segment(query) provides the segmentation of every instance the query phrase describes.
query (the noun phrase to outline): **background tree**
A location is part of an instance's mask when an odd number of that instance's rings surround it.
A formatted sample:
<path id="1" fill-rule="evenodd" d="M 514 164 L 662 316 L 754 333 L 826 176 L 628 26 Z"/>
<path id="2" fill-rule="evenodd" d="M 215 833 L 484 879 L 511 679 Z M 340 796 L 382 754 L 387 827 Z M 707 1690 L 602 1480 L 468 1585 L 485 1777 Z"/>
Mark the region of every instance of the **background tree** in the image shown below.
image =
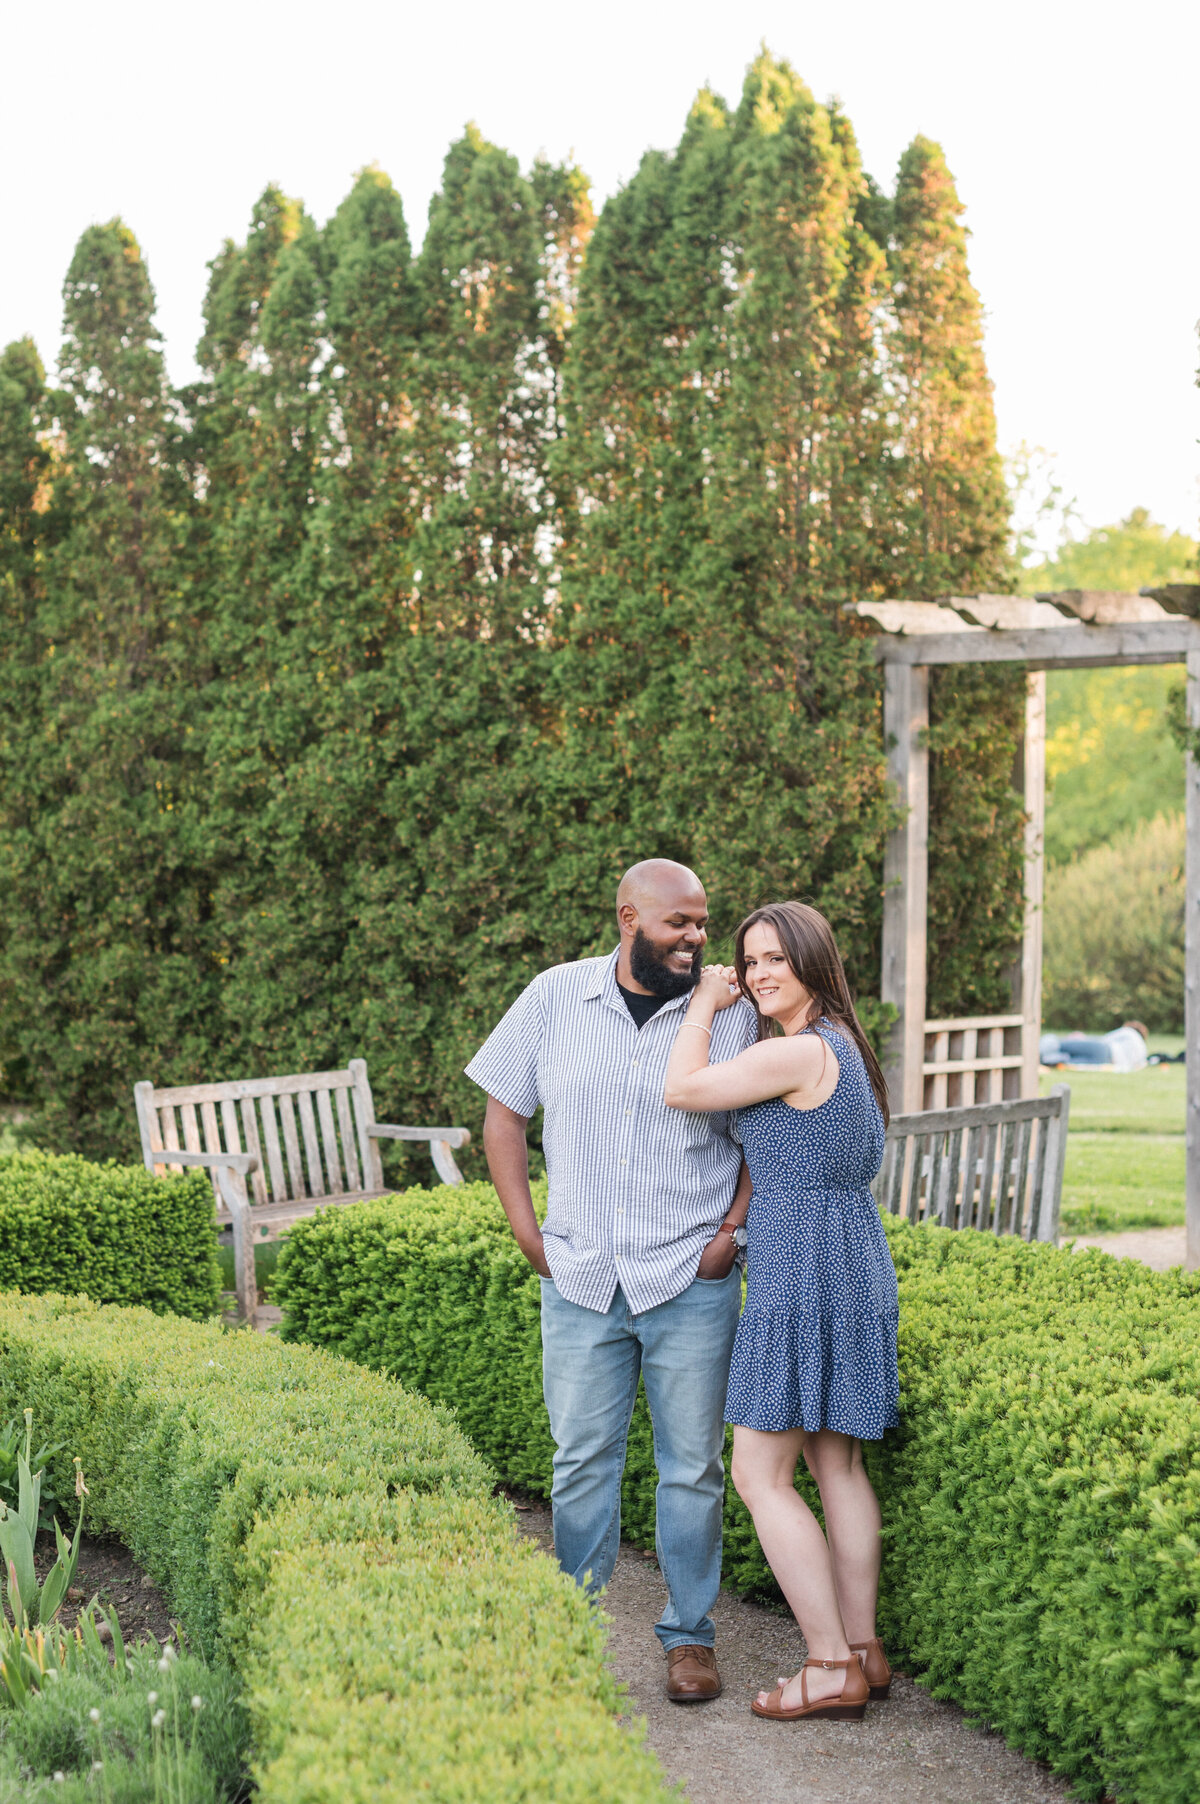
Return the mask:
<path id="1" fill-rule="evenodd" d="M 20 1019 L 22 1051 L 38 1090 L 46 1134 L 90 1152 L 112 1144 L 126 1112 L 110 1100 L 113 1074 L 184 1060 L 213 1000 L 203 877 L 196 863 L 195 754 L 186 742 L 193 620 L 177 574 L 189 499 L 169 460 L 172 429 L 161 351 L 153 330 L 153 293 L 135 239 L 118 220 L 84 232 L 63 289 L 65 338 L 60 368 L 63 445 L 53 495 L 61 526 L 40 567 L 34 626 L 21 647 L 36 695 L 37 737 L 21 831 L 6 833 L 8 909 L 20 928 L 7 940 L 4 1010 Z"/>
<path id="2" fill-rule="evenodd" d="M 14 630 L 0 654 L 0 681 L 20 715 L 0 754 L 21 777 L 0 807 L 0 868 L 14 873 L 13 925 L 0 951 L 0 1009 L 53 1139 L 129 1153 L 129 1083 L 334 1065 L 365 1052 L 382 1108 L 404 1118 L 477 1120 L 479 1100 L 460 1069 L 505 1003 L 539 966 L 610 945 L 612 888 L 623 865 L 653 850 L 686 859 L 706 875 L 719 936 L 765 896 L 810 895 L 835 918 L 869 1016 L 877 982 L 883 841 L 892 818 L 880 738 L 880 683 L 864 626 L 845 606 L 863 596 L 998 584 L 991 404 L 957 203 L 936 147 L 917 141 L 893 202 L 865 175 L 849 121 L 765 53 L 752 66 L 736 110 L 702 92 L 672 153 L 652 153 L 594 222 L 582 172 L 539 161 L 529 176 L 471 126 L 450 150 L 420 253 L 413 255 L 400 198 L 381 170 L 365 169 L 324 229 L 273 187 L 212 264 L 198 381 L 174 398 L 165 390 L 146 274 L 124 227 L 84 235 L 69 284 L 65 399 L 53 398 L 26 354 L 11 353 L 0 388 L 0 558 Z M 991 1006 L 1019 913 L 1020 808 L 1007 789 L 1020 717 L 1018 689 L 962 677 L 936 691 L 935 996 Z"/>
<path id="3" fill-rule="evenodd" d="M 887 362 L 898 435 L 891 514 L 893 538 L 891 593 L 926 600 L 945 594 L 1004 591 L 1012 585 L 1007 552 L 1008 502 L 996 441 L 992 388 L 984 359 L 982 307 L 970 277 L 962 205 L 940 146 L 918 135 L 901 156 L 890 220 L 889 259 L 891 282 Z M 1025 675 L 1012 669 L 960 666 L 934 672 L 930 698 L 930 781 L 929 1012 L 951 1015 L 1009 1007 L 1012 946 L 1019 937 L 1022 893 L 1021 802 L 1012 786 L 1013 756 L 1023 730 Z"/>
<path id="4" fill-rule="evenodd" d="M 39 620 L 44 601 L 44 559 L 62 530 L 63 511 L 55 502 L 54 405 L 35 346 L 27 339 L 8 345 L 0 356 L 0 646 L 0 895 L 12 897 L 36 839 L 42 787 L 44 657 Z M 10 1008 L 0 1010 L 0 1094 L 24 1100 L 31 1094 L 31 1075 L 17 1016 Z M 19 970 L 30 951 L 26 941 L 30 923 L 18 908 L 0 908 L 0 971 Z"/>

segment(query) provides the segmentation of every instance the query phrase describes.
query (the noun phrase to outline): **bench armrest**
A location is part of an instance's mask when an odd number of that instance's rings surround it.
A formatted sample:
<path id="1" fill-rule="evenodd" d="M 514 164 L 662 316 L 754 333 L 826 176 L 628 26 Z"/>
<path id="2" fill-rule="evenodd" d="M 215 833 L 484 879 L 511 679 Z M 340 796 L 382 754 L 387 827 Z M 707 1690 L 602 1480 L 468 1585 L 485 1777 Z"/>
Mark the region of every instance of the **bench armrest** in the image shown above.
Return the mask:
<path id="1" fill-rule="evenodd" d="M 369 1138 L 418 1141 L 440 1141 L 453 1148 L 463 1147 L 470 1143 L 469 1130 L 461 1127 L 417 1127 L 369 1123 L 364 1131 Z"/>
<path id="2" fill-rule="evenodd" d="M 176 1149 L 164 1148 L 159 1151 L 154 1151 L 152 1155 L 155 1164 L 175 1164 L 185 1166 L 212 1168 L 226 1167 L 244 1176 L 258 1169 L 258 1159 L 251 1154 L 222 1152 L 216 1154 L 193 1152 Z"/>

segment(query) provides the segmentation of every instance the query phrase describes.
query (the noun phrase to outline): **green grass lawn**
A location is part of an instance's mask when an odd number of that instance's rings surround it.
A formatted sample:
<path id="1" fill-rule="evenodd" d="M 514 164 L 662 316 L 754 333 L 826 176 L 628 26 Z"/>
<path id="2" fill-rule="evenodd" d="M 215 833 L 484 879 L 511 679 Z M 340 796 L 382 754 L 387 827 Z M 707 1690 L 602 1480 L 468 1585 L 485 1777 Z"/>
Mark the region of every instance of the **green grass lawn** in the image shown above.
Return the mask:
<path id="1" fill-rule="evenodd" d="M 1186 1081 L 1183 1065 L 1168 1065 L 1130 1073 L 1080 1072 L 1042 1075 L 1041 1092 L 1047 1094 L 1057 1081 L 1071 1084 L 1070 1128 L 1065 1169 L 1061 1220 L 1064 1233 L 1099 1233 L 1182 1224 L 1184 1217 Z M 1156 1038 L 1151 1043 L 1154 1050 L 1175 1051 L 1183 1042 Z"/>
<path id="2" fill-rule="evenodd" d="M 269 1297 L 269 1288 L 282 1248 L 281 1241 L 259 1243 L 255 1249 L 255 1265 L 258 1288 Z M 234 1255 L 232 1246 L 219 1245 L 217 1250 L 222 1276 L 222 1288 L 232 1292 L 235 1287 Z"/>

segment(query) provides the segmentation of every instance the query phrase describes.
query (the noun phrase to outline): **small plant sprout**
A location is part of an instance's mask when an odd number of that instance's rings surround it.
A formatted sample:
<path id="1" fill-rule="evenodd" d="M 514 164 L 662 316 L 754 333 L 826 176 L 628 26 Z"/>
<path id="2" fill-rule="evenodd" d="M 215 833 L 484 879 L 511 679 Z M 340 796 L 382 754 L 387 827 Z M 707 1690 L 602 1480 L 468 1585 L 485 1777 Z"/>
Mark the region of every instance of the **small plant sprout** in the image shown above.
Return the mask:
<path id="1" fill-rule="evenodd" d="M 73 1541 L 68 1543 L 56 1520 L 53 1525 L 58 1555 L 44 1582 L 40 1584 L 33 1554 L 41 1510 L 42 1470 L 34 1471 L 31 1451 L 33 1411 L 25 1409 L 25 1449 L 17 1455 L 18 1501 L 15 1511 L 0 1500 L 0 1549 L 10 1623 L 0 1614 L 0 1652 L 4 1657 L 6 1690 L 12 1695 L 15 1664 L 20 1664 L 22 1638 L 35 1628 L 53 1623 L 75 1577 L 84 1512 L 82 1498 L 86 1494 L 80 1461 L 76 1459 L 79 1516 Z M 39 1688 L 46 1665 L 42 1641 L 27 1650 L 36 1665 L 35 1688 Z M 18 1689 L 26 1689 L 28 1681 L 21 1679 Z"/>

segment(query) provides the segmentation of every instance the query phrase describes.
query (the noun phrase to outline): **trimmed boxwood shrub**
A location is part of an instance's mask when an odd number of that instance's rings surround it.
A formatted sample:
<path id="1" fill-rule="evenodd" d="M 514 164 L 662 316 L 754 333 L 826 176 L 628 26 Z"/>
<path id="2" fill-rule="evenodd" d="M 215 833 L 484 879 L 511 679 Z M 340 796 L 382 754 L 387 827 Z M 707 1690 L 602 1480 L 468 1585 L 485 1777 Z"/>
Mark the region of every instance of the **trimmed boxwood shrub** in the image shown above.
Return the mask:
<path id="1" fill-rule="evenodd" d="M 1151 1272 L 1137 1263 L 986 1235 L 887 1224 L 900 1279 L 902 1427 L 868 1454 L 886 1520 L 881 1626 L 895 1651 L 936 1695 L 959 1702 L 1020 1748 L 1072 1778 L 1082 1798 L 1109 1790 L 1144 1804 L 1194 1804 L 1200 1785 L 1200 1278 Z M 292 1230 L 274 1289 L 286 1310 L 285 1334 L 337 1349 L 454 1405 L 466 1433 L 510 1480 L 547 1492 L 552 1448 L 540 1391 L 537 1281 L 512 1243 L 490 1186 L 403 1195 L 318 1215 Z M 648 1423 L 640 1401 L 630 1439 L 625 1532 L 652 1545 L 654 1476 Z M 744 1589 L 766 1589 L 770 1576 L 744 1510 L 730 1489 L 726 1514 L 726 1577 Z"/>
<path id="2" fill-rule="evenodd" d="M 211 1182 L 202 1170 L 158 1179 L 142 1167 L 92 1163 L 75 1155 L 52 1155 L 36 1151 L 0 1156 L 0 1288 L 85 1294 L 100 1302 L 143 1306 L 153 1311 L 203 1319 L 214 1314 L 221 1294 Z"/>
<path id="3" fill-rule="evenodd" d="M 60 1493 L 70 1488 L 72 1454 L 81 1455 L 90 1488 L 89 1521 L 118 1535 L 163 1588 L 198 1651 L 231 1659 L 245 1680 L 261 1804 L 397 1804 L 419 1796 L 454 1804 L 641 1803 L 663 1796 L 658 1765 L 616 1721 L 617 1687 L 603 1663 L 603 1625 L 582 1595 L 535 1546 L 519 1541 L 508 1504 L 492 1495 L 493 1475 L 444 1411 L 382 1377 L 315 1349 L 283 1346 L 274 1338 L 95 1305 L 88 1299 L 0 1294 L 0 1415 L 28 1408 L 64 1448 L 54 1474 Z"/>

